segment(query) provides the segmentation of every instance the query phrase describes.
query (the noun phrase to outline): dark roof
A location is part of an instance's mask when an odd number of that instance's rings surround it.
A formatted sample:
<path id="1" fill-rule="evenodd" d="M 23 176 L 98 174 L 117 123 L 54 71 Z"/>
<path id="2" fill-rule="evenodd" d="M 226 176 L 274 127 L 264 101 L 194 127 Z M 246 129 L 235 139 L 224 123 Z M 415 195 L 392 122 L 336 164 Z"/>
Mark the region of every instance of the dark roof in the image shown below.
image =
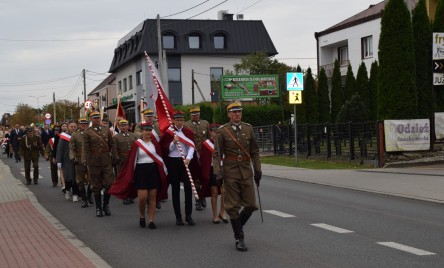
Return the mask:
<path id="1" fill-rule="evenodd" d="M 176 36 L 176 49 L 167 49 L 167 54 L 211 55 L 244 55 L 260 51 L 266 51 L 270 56 L 278 54 L 276 49 L 262 21 L 226 20 L 177 20 L 163 19 L 161 23 L 162 34 L 171 33 Z M 143 57 L 145 51 L 149 54 L 158 54 L 157 45 L 157 27 L 155 19 L 147 19 L 119 41 L 118 47 L 114 50 L 114 55 L 109 72 L 114 72 L 121 66 L 136 58 Z M 212 42 L 212 37 L 216 34 L 225 34 L 227 45 L 225 49 L 215 49 Z M 201 36 L 201 49 L 189 49 L 187 40 L 188 36 L 197 33 Z"/>
<path id="2" fill-rule="evenodd" d="M 97 86 L 87 95 L 89 96 L 98 93 L 100 90 L 101 89 L 110 84 L 111 84 L 112 81 L 116 79 L 116 74 L 114 73 L 112 73 L 106 78 Z"/>
<path id="3" fill-rule="evenodd" d="M 370 5 L 369 8 L 343 21 L 325 30 L 315 34 L 316 38 L 320 36 L 324 35 L 344 29 L 364 23 L 381 17 L 382 16 L 382 12 L 388 0 L 386 0 L 374 5 Z"/>

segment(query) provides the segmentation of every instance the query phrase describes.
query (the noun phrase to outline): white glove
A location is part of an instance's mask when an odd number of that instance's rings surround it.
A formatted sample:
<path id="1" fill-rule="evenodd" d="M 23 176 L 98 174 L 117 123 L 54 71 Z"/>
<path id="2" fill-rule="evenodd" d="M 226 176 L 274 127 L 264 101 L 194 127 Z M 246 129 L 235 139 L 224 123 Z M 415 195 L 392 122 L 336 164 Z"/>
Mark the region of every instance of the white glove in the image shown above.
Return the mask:
<path id="1" fill-rule="evenodd" d="M 58 170 L 59 169 L 61 169 L 62 165 L 62 163 L 57 163 Z"/>

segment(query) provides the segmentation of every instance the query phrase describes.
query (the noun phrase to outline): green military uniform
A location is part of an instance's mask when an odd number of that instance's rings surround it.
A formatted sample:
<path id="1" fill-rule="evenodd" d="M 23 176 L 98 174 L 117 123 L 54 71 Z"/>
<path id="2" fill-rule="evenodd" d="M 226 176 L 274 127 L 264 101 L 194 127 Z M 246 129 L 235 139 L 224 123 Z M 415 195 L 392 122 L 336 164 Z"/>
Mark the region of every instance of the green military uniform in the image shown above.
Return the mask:
<path id="1" fill-rule="evenodd" d="M 31 182 L 30 172 L 31 168 L 31 160 L 33 165 L 33 178 L 34 184 L 38 184 L 39 172 L 39 154 L 43 155 L 43 147 L 40 136 L 28 133 L 35 130 L 28 129 L 27 134 L 20 140 L 19 151 L 20 156 L 24 159 L 25 176 L 28 186 Z"/>
<path id="2" fill-rule="evenodd" d="M 108 127 L 100 126 L 95 127 L 90 127 L 86 129 L 83 135 L 82 162 L 87 164 L 89 169 L 88 173 L 92 186 L 92 190 L 94 193 L 98 193 L 104 188 L 109 189 L 115 178 L 112 169 L 112 160 L 118 158 L 114 152 L 114 143 L 110 129 Z"/>
<path id="3" fill-rule="evenodd" d="M 136 134 L 130 132 L 124 133 L 120 132 L 113 137 L 114 142 L 118 157 L 119 163 L 116 167 L 116 171 L 117 175 L 119 174 L 121 170 L 129 155 L 129 152 L 133 143 L 137 140 Z"/>
<path id="4" fill-rule="evenodd" d="M 208 132 L 209 126 L 209 122 L 205 120 L 200 120 L 196 122 L 190 120 L 186 122 L 185 121 L 184 126 L 187 127 L 193 131 L 194 135 L 195 148 L 199 155 L 200 155 L 201 149 L 203 142 L 209 138 Z"/>
<path id="5" fill-rule="evenodd" d="M 75 178 L 80 192 L 80 196 L 82 200 L 82 207 L 88 207 L 85 185 L 89 183 L 89 181 L 86 167 L 81 162 L 82 157 L 83 141 L 84 131 L 78 129 L 71 135 L 71 139 L 69 145 L 69 159 L 74 160 L 75 166 L 76 178 Z"/>
<path id="6" fill-rule="evenodd" d="M 244 235 L 243 228 L 246 223 L 254 211 L 258 209 L 255 199 L 254 180 L 258 186 L 261 178 L 261 165 L 259 155 L 259 150 L 254 133 L 253 127 L 246 123 L 240 121 L 242 108 L 241 104 L 236 102 L 228 105 L 227 109 L 230 119 L 230 123 L 224 125 L 217 131 L 217 135 L 215 143 L 215 151 L 213 155 L 213 165 L 214 173 L 220 178 L 222 175 L 224 188 L 224 201 L 225 209 L 230 218 L 231 223 L 236 241 L 236 249 L 240 251 L 248 251 L 244 241 Z M 222 165 L 220 159 L 224 159 Z"/>

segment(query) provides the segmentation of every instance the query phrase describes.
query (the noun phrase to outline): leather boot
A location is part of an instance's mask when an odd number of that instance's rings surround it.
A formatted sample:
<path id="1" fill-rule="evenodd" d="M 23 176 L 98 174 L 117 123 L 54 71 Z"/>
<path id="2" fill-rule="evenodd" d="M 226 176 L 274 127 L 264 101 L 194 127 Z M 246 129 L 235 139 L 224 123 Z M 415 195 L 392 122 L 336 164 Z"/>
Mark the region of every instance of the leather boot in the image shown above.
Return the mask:
<path id="1" fill-rule="evenodd" d="M 244 227 L 246 223 L 249 219 L 251 217 L 252 213 L 247 214 L 243 209 L 241 213 L 240 212 L 240 217 L 239 217 L 241 222 L 241 226 Z"/>
<path id="2" fill-rule="evenodd" d="M 96 216 L 99 217 L 103 217 L 103 213 L 101 203 L 102 203 L 101 200 L 101 193 L 99 192 L 100 193 L 95 193 L 94 196 L 96 207 Z"/>
<path id="3" fill-rule="evenodd" d="M 103 201 L 103 211 L 106 216 L 111 216 L 111 212 L 109 206 L 110 196 L 111 195 L 106 192 L 108 191 L 105 191 Z"/>
<path id="4" fill-rule="evenodd" d="M 244 240 L 244 235 L 240 219 L 230 219 L 233 230 L 235 239 L 235 246 L 238 251 L 240 251 L 244 252 L 248 250 Z"/>
<path id="5" fill-rule="evenodd" d="M 89 204 L 94 204 L 94 201 L 92 197 L 92 192 L 90 187 L 88 184 L 87 191 L 87 199 Z"/>

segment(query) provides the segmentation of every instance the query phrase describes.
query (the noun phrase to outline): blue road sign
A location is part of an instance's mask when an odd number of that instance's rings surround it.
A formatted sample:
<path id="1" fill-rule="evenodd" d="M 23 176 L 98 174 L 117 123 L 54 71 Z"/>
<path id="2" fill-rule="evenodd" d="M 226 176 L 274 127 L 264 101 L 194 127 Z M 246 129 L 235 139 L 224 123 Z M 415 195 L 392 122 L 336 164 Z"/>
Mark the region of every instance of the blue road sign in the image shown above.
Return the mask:
<path id="1" fill-rule="evenodd" d="M 295 72 L 297 73 L 287 73 L 287 80 L 286 78 L 287 89 L 288 91 L 297 90 L 303 90 L 303 73 Z"/>

